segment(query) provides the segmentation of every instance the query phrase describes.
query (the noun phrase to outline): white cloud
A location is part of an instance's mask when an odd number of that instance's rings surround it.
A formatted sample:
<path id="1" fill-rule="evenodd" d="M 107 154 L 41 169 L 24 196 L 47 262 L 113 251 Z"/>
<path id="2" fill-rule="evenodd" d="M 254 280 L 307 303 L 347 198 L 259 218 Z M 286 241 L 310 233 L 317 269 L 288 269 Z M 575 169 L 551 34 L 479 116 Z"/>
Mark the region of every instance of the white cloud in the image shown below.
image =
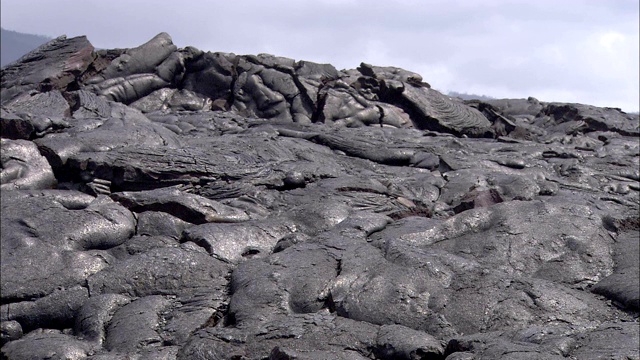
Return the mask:
<path id="1" fill-rule="evenodd" d="M 639 20 L 637 0 L 596 1 L 592 0 L 541 0 L 528 2 L 508 0 L 469 1 L 465 0 L 404 0 L 391 2 L 384 0 L 259 1 L 255 0 L 206 2 L 189 0 L 179 2 L 140 0 L 87 1 L 83 0 L 1 0 L 2 26 L 12 30 L 56 36 L 65 33 L 71 36 L 86 34 L 96 47 L 105 48 L 137 46 L 162 31 L 168 32 L 178 46 L 191 45 L 205 50 L 253 54 L 265 52 L 296 59 L 332 63 L 338 68 L 353 68 L 363 61 L 375 64 L 396 66 L 420 73 L 434 88 L 505 97 L 559 97 L 551 100 L 570 101 L 620 107 L 629 111 L 638 111 L 639 87 Z"/>
<path id="2" fill-rule="evenodd" d="M 614 53 L 618 46 L 625 43 L 626 37 L 625 35 L 615 31 L 608 31 L 598 35 L 598 44 L 608 52 Z"/>

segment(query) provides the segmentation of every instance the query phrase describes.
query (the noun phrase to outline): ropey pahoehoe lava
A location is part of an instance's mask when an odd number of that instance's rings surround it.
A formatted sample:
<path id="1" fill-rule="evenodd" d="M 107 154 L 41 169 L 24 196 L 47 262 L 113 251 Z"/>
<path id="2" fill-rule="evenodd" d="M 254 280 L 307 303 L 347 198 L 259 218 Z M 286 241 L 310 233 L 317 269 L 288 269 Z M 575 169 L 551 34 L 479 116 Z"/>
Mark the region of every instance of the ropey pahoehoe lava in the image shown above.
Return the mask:
<path id="1" fill-rule="evenodd" d="M 204 52 L 193 47 L 177 48 L 163 32 L 135 49 L 96 50 L 85 37 L 58 37 L 1 70 L 1 355 L 7 359 L 450 359 L 638 359 L 640 158 L 639 115 L 581 104 L 540 102 L 536 98 L 466 101 L 440 94 L 416 73 L 393 67 L 364 64 L 352 70 L 265 54 L 256 55 Z"/>

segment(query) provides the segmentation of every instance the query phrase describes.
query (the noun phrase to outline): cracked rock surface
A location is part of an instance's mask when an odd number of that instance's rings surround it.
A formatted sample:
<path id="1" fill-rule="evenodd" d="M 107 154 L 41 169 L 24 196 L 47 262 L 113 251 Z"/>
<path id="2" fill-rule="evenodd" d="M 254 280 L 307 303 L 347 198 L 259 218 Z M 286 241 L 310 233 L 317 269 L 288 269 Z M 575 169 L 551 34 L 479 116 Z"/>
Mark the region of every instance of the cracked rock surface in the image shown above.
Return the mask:
<path id="1" fill-rule="evenodd" d="M 640 131 L 638 115 L 581 104 L 547 103 L 532 98 L 466 102 L 437 92 L 415 72 L 366 64 L 350 70 L 266 54 L 250 55 L 204 52 L 193 47 L 177 48 L 165 32 L 135 49 L 95 50 L 85 37 L 55 39 L 1 71 L 1 240 L 0 355 L 4 359 L 201 359 L 640 359 L 639 313 L 640 309 Z"/>

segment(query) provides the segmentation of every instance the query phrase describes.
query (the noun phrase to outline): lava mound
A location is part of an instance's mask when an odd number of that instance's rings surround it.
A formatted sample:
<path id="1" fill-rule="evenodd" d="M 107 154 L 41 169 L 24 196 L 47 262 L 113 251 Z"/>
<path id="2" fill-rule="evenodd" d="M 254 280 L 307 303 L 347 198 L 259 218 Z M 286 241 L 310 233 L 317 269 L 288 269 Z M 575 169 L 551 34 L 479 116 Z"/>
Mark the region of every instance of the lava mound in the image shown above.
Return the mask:
<path id="1" fill-rule="evenodd" d="M 204 52 L 193 47 L 177 48 L 163 32 L 138 48 L 97 50 L 83 37 L 54 39 L 1 70 L 1 253 L 0 352 L 3 359 L 178 359 L 183 360 L 250 359 L 639 359 L 640 264 L 640 137 L 639 118 L 618 109 L 524 99 L 466 101 L 441 94 L 414 72 L 362 63 L 356 70 L 338 70 L 333 66 L 263 54 L 250 55 Z"/>

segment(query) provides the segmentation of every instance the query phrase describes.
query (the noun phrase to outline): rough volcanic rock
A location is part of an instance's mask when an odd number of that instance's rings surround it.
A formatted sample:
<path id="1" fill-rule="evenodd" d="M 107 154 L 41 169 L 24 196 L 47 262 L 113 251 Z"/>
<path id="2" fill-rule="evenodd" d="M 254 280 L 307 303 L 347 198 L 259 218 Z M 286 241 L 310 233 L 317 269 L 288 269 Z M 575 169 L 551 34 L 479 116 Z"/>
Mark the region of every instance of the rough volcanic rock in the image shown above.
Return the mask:
<path id="1" fill-rule="evenodd" d="M 291 233 L 296 229 L 294 223 L 283 221 L 273 220 L 269 221 L 254 221 L 237 224 L 216 224 L 210 223 L 192 227 L 184 231 L 183 236 L 183 241 L 191 241 L 206 249 L 211 255 L 226 262 L 238 263 L 244 257 L 254 257 L 258 255 L 270 254 L 278 240 Z"/>
<path id="2" fill-rule="evenodd" d="M 134 212 L 157 211 L 173 215 L 179 218 L 193 223 L 200 224 L 215 222 L 242 222 L 250 219 L 243 211 L 224 205 L 212 200 L 193 194 L 185 194 L 176 189 L 160 189 L 136 192 L 124 192 L 112 194 L 111 198 L 122 204 Z"/>
<path id="3" fill-rule="evenodd" d="M 57 183 L 50 165 L 46 158 L 39 153 L 38 149 L 34 143 L 23 140 L 17 140 L 1 139 L 0 162 L 2 169 L 0 174 L 1 182 L 1 189 L 6 190 L 13 189 L 32 190 L 53 188 Z"/>
<path id="4" fill-rule="evenodd" d="M 637 238 L 637 232 L 631 231 L 625 231 L 616 238 L 616 242 L 614 246 L 614 255 L 615 265 L 613 273 L 599 282 L 593 287 L 592 291 L 606 296 L 614 301 L 621 306 L 636 311 L 640 311 L 640 275 L 637 265 L 640 261 L 640 242 Z"/>
<path id="5" fill-rule="evenodd" d="M 2 347 L 2 356 L 8 359 L 24 360 L 31 359 L 45 359 L 50 358 L 79 360 L 85 358 L 95 352 L 96 348 L 94 344 L 77 339 L 73 336 L 59 331 L 45 330 L 35 330 L 22 338 L 11 342 Z"/>
<path id="6" fill-rule="evenodd" d="M 12 112 L 7 112 L 3 107 L 0 124 L 3 137 L 14 139 L 22 139 L 31 140 L 53 131 L 65 128 L 69 125 L 64 119 L 70 115 L 71 111 L 69 104 L 58 89 L 46 92 L 33 94 L 29 93 L 18 95 L 8 107 Z"/>
<path id="7" fill-rule="evenodd" d="M 352 70 L 266 54 L 248 55 L 206 52 L 190 47 L 178 49 L 164 32 L 137 48 L 95 51 L 85 38 L 58 38 L 2 70 L 1 151 L 0 353 L 3 359 L 435 359 L 639 359 L 639 275 L 640 147 L 637 115 L 580 104 L 544 103 L 533 98 L 465 101 L 442 95 L 411 70 L 363 64 Z"/>
<path id="8" fill-rule="evenodd" d="M 110 267 L 106 271 L 93 274 L 88 280 L 88 286 L 92 294 L 105 294 L 114 293 L 140 297 L 149 295 L 166 294 L 190 296 L 199 291 L 204 291 L 215 300 L 224 296 L 228 267 L 219 261 L 212 261 L 205 253 L 184 247 L 161 247 L 152 249 L 139 254 L 134 254 Z"/>
<path id="9" fill-rule="evenodd" d="M 47 92 L 51 90 L 64 90 L 78 88 L 77 80 L 95 59 L 94 48 L 85 36 L 70 38 L 61 36 L 41 46 L 10 65 L 0 70 L 1 82 L 0 98 L 3 106 L 10 104 L 13 99 L 20 95 L 26 94 L 34 90 L 40 92 Z"/>
<path id="10" fill-rule="evenodd" d="M 605 131 L 610 131 L 619 133 L 624 135 L 637 136 L 640 134 L 640 129 L 637 123 L 634 125 L 634 116 L 624 113 L 618 109 L 610 108 L 599 108 L 594 106 L 578 104 L 549 103 L 541 113 L 545 115 L 558 126 L 564 123 L 570 122 L 576 124 L 571 128 L 574 132 L 579 128 L 582 132 Z M 547 119 L 544 115 L 539 121 L 543 121 Z"/>

